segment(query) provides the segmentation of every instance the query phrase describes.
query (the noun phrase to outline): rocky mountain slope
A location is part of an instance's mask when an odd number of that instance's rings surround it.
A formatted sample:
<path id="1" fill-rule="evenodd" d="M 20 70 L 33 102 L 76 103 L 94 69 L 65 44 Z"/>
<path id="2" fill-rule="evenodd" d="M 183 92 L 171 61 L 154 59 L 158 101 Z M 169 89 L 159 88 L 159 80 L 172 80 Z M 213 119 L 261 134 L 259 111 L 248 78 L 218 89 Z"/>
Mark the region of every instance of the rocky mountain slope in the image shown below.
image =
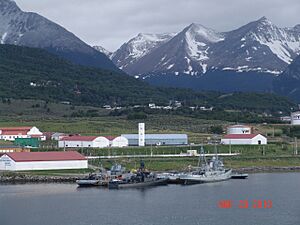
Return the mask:
<path id="1" fill-rule="evenodd" d="M 109 58 L 110 58 L 113 53 L 104 48 L 105 47 L 99 46 L 93 46 L 94 49 L 104 54 Z"/>
<path id="2" fill-rule="evenodd" d="M 13 0 L 0 0 L 0 44 L 11 44 L 45 49 L 75 63 L 85 65 L 114 70 L 118 70 L 114 64 L 104 55 L 82 41 L 73 34 L 57 24 L 35 13 L 27 12 L 23 12 Z"/>
<path id="3" fill-rule="evenodd" d="M 283 73 L 274 80 L 274 88 L 275 92 L 281 95 L 286 96 L 300 103 L 300 56 L 298 56 L 288 67 Z"/>

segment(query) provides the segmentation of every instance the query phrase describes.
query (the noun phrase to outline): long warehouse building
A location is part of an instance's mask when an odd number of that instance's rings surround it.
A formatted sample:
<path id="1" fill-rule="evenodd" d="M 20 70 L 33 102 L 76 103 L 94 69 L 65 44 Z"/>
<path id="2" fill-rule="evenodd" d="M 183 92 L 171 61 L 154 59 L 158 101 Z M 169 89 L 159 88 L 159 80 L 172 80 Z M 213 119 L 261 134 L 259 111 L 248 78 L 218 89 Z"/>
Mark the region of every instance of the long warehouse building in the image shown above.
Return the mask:
<path id="1" fill-rule="evenodd" d="M 79 153 L 75 151 L 70 151 L 66 152 L 18 152 L 6 153 L 0 157 L 0 170 L 9 171 L 21 171 L 42 170 L 49 170 L 72 169 L 84 169 L 88 168 L 88 160 L 84 156 Z"/>
<path id="2" fill-rule="evenodd" d="M 187 145 L 188 143 L 188 135 L 186 134 L 145 134 L 145 145 Z M 120 136 L 127 138 L 129 146 L 138 146 L 139 135 L 137 134 L 123 134 Z"/>

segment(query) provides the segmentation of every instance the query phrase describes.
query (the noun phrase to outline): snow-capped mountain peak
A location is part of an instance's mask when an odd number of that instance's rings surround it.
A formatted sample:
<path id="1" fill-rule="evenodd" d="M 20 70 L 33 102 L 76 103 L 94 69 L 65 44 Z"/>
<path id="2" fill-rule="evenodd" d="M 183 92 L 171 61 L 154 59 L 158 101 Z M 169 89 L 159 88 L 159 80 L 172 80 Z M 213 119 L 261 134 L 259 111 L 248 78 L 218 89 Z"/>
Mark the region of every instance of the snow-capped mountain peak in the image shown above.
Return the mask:
<path id="1" fill-rule="evenodd" d="M 210 47 L 211 44 L 214 43 L 224 40 L 224 39 L 223 35 L 215 31 L 200 24 L 192 23 L 192 24 L 183 30 L 184 36 L 185 34 L 186 47 L 188 55 L 187 57 L 194 60 L 198 61 L 202 66 L 203 71 L 201 72 L 205 73 L 206 71 L 206 65 L 203 64 L 203 61 L 209 59 L 209 55 L 208 51 Z M 192 66 L 189 65 L 190 63 L 188 59 L 188 63 L 189 71 L 193 70 Z"/>
<path id="2" fill-rule="evenodd" d="M 193 23 L 185 29 L 184 30 L 183 32 L 185 32 L 187 36 L 192 36 L 204 42 L 208 42 L 212 43 L 220 41 L 224 39 L 223 35 L 217 32 L 212 29 L 206 27 L 200 24 Z"/>
<path id="3" fill-rule="evenodd" d="M 288 64 L 290 64 L 293 60 L 300 52 L 300 32 L 296 33 L 292 30 L 288 28 L 280 28 L 273 24 L 268 20 L 264 17 L 259 20 L 259 24 L 256 29 L 252 34 L 253 39 L 259 42 L 260 44 L 268 47 L 274 55 L 276 55 L 279 59 Z"/>
<path id="4" fill-rule="evenodd" d="M 211 48 L 214 53 L 211 61 L 212 65 L 224 70 L 234 70 L 240 72 L 251 71 L 271 73 L 277 75 L 285 69 L 300 52 L 300 32 L 298 32 L 293 28 L 280 28 L 275 25 L 265 17 L 263 17 L 253 22 L 251 22 L 235 30 L 225 33 L 225 39 L 223 43 L 218 43 Z"/>
<path id="5" fill-rule="evenodd" d="M 130 65 L 149 53 L 162 44 L 168 41 L 174 36 L 175 36 L 175 33 L 154 34 L 144 33 L 139 33 L 138 35 L 122 45 L 114 54 L 113 52 L 112 58 L 115 64 L 126 71 L 126 68 Z"/>
<path id="6" fill-rule="evenodd" d="M 256 21 L 264 24 L 272 24 L 272 22 L 265 16 L 262 17 Z"/>
<path id="7" fill-rule="evenodd" d="M 137 59 L 142 57 L 148 53 L 154 48 L 158 45 L 164 42 L 169 40 L 175 34 L 153 34 L 143 33 L 139 33 L 136 37 L 130 40 L 127 44 L 129 47 L 130 54 L 129 55 L 133 58 Z"/>

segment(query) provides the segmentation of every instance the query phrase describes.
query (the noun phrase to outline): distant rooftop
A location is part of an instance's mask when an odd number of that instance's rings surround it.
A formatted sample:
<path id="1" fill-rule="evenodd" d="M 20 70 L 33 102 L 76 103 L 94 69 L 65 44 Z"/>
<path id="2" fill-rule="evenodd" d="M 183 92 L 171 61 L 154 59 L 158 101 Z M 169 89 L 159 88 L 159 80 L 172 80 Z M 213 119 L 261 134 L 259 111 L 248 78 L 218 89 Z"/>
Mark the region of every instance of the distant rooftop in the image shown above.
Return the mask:
<path id="1" fill-rule="evenodd" d="M 251 139 L 257 136 L 257 135 L 261 135 L 259 134 L 229 134 L 227 135 L 226 135 L 222 138 L 225 139 Z"/>
<path id="2" fill-rule="evenodd" d="M 79 153 L 75 151 L 69 151 L 65 152 L 22 152 L 4 153 L 16 162 L 21 162 L 40 161 L 56 161 L 75 160 L 87 160 L 84 156 Z"/>
<path id="3" fill-rule="evenodd" d="M 93 141 L 97 138 L 99 137 L 97 136 L 68 136 L 64 137 L 60 140 L 65 141 Z"/>
<path id="4" fill-rule="evenodd" d="M 247 125 L 243 125 L 240 124 L 236 125 L 232 125 L 227 128 L 251 128 L 251 127 Z"/>
<path id="5" fill-rule="evenodd" d="M 14 130 L 12 131 L 19 130 L 29 130 L 33 127 L 23 126 L 25 127 L 0 127 L 0 130 L 7 130 L 9 131 Z"/>
<path id="6" fill-rule="evenodd" d="M 188 137 L 188 135 L 186 134 L 145 134 L 145 138 L 148 139 L 187 139 Z M 138 139 L 138 134 L 123 134 L 120 136 L 126 137 L 128 139 Z"/>

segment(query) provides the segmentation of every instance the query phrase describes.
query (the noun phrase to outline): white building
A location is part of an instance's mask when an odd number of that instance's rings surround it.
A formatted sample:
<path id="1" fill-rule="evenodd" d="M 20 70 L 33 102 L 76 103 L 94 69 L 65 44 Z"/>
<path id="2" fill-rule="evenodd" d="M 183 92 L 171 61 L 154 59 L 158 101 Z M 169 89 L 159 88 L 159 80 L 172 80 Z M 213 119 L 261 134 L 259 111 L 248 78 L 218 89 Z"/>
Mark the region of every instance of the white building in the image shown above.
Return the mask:
<path id="1" fill-rule="evenodd" d="M 36 127 L 32 126 L 34 127 L 14 127 L 0 128 L 0 139 L 2 140 L 9 141 L 13 141 L 17 138 L 38 138 L 43 141 L 47 140 L 46 139 L 46 136 Z"/>
<path id="2" fill-rule="evenodd" d="M 0 157 L 0 170 L 15 171 L 20 171 L 41 170 L 47 170 L 70 169 L 83 169 L 88 168 L 88 162 L 86 158 L 77 152 L 73 151 L 66 152 L 22 152 L 6 153 Z"/>
<path id="3" fill-rule="evenodd" d="M 251 128 L 250 126 L 242 125 L 233 125 L 228 127 L 227 128 L 227 134 L 251 134 Z"/>
<path id="4" fill-rule="evenodd" d="M 229 135 L 225 135 L 221 140 L 221 144 L 230 145 L 266 145 L 267 143 L 267 138 L 260 134 L 227 134 Z"/>
<path id="5" fill-rule="evenodd" d="M 291 113 L 291 125 L 300 125 L 300 111 L 295 112 Z"/>
<path id="6" fill-rule="evenodd" d="M 280 120 L 284 122 L 291 122 L 291 116 L 284 116 L 280 117 Z"/>
<path id="7" fill-rule="evenodd" d="M 63 138 L 64 137 L 69 136 L 67 134 L 58 132 L 56 132 L 51 135 L 51 140 L 56 140 L 57 141 Z"/>
<path id="8" fill-rule="evenodd" d="M 109 136 L 107 137 L 106 137 L 110 142 L 110 147 L 124 147 L 128 146 L 128 139 L 124 137 L 120 136 L 117 137 Z"/>
<path id="9" fill-rule="evenodd" d="M 59 148 L 103 148 L 108 147 L 110 146 L 110 142 L 106 137 L 100 136 L 71 136 L 69 137 L 64 137 L 59 140 L 58 143 Z"/>
<path id="10" fill-rule="evenodd" d="M 145 145 L 148 146 L 162 145 L 166 146 L 171 145 L 187 145 L 188 143 L 188 135 L 186 134 L 145 134 L 144 141 Z M 139 146 L 139 135 L 137 134 L 123 134 L 120 136 L 127 138 L 128 140 L 129 146 Z"/>

